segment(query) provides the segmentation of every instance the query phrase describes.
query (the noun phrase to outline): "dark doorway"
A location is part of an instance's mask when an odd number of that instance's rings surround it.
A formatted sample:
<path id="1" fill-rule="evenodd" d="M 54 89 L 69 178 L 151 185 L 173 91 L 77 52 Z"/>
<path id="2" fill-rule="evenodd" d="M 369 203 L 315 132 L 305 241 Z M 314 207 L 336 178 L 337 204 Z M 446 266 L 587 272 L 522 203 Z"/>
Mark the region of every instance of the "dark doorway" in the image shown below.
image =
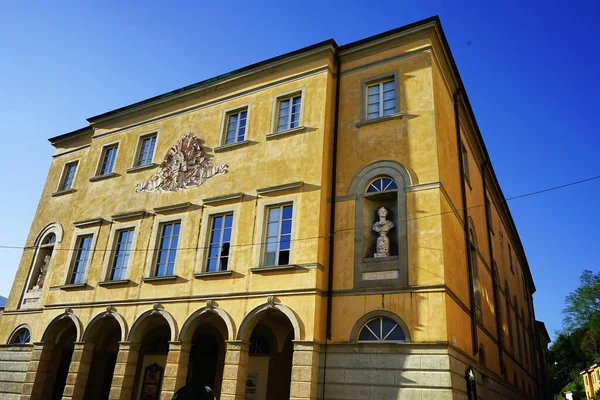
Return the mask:
<path id="1" fill-rule="evenodd" d="M 52 349 L 52 354 L 50 362 L 50 366 L 45 387 L 45 393 L 51 392 L 51 400 L 61 400 L 63 394 L 69 370 L 74 348 L 74 343 L 77 333 L 75 326 L 70 320 L 65 320 L 56 328 L 57 332 L 56 337 L 57 339 Z"/>
<path id="2" fill-rule="evenodd" d="M 118 353 L 118 343 L 121 338 L 121 330 L 117 321 L 113 318 L 106 318 L 96 323 L 95 329 L 89 336 L 87 340 L 92 340 L 95 344 L 84 396 L 84 400 L 108 400 Z"/>
<path id="3" fill-rule="evenodd" d="M 192 346 L 190 352 L 190 358 L 188 368 L 188 382 L 208 386 L 214 391 L 217 397 L 219 396 L 224 365 L 225 345 L 222 335 L 219 329 L 211 325 L 200 325 L 194 333 L 192 340 Z"/>

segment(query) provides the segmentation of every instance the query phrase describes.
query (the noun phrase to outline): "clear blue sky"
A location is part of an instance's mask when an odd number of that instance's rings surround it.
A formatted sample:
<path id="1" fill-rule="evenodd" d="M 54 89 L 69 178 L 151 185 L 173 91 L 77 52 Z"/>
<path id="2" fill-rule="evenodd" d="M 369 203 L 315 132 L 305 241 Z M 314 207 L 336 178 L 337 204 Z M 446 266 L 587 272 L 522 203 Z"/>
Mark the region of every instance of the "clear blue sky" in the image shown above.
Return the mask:
<path id="1" fill-rule="evenodd" d="M 1 2 L 0 7 L 0 120 L 3 160 L 0 170 L 0 245 L 24 245 L 54 150 L 45 139 L 85 126 L 86 118 L 329 38 L 344 44 L 434 15 L 439 15 L 457 62 L 504 193 L 510 197 L 600 174 L 597 155 L 600 144 L 596 120 L 599 113 L 600 6 L 597 2 L 467 1 L 301 1 L 221 1 L 205 1 Z M 550 334 L 560 327 L 565 294 L 575 289 L 583 269 L 599 270 L 599 215 L 596 205 L 600 190 L 600 180 L 515 201 L 509 204 L 525 247 L 537 288 L 535 300 L 537 318 L 546 322 Z M 0 249 L 0 294 L 7 297 L 21 254 L 21 250 Z"/>

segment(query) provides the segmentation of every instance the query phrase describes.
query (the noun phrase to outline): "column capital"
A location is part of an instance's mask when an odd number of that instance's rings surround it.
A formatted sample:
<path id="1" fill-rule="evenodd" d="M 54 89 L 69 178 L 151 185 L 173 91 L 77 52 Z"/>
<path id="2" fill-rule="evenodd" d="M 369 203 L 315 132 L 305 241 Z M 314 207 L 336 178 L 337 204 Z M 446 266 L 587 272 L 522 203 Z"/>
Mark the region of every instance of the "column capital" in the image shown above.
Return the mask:
<path id="1" fill-rule="evenodd" d="M 192 343 L 188 342 L 176 341 L 169 341 L 169 351 L 173 350 L 186 351 L 190 351 L 192 346 Z"/>
<path id="2" fill-rule="evenodd" d="M 141 343 L 137 342 L 118 342 L 119 346 L 119 351 L 134 350 L 139 350 L 140 346 L 141 348 Z"/>
<path id="3" fill-rule="evenodd" d="M 250 343 L 246 341 L 238 340 L 232 340 L 228 341 L 225 341 L 226 345 L 226 350 L 229 351 L 248 351 L 249 349 Z"/>
<path id="4" fill-rule="evenodd" d="M 320 352 L 322 344 L 314 341 L 302 340 L 292 340 L 294 351 L 313 351 Z"/>

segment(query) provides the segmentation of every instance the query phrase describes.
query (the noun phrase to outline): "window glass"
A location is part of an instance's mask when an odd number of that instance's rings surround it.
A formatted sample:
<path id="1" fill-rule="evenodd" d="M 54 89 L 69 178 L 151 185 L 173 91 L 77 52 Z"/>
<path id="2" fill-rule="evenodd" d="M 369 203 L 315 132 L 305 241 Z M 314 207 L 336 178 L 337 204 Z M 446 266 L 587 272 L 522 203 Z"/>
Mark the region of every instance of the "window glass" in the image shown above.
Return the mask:
<path id="1" fill-rule="evenodd" d="M 133 229 L 117 231 L 115 251 L 110 276 L 110 280 L 122 280 L 126 278 L 127 269 L 130 257 L 134 233 Z"/>
<path id="2" fill-rule="evenodd" d="M 171 276 L 173 275 L 180 229 L 180 222 L 174 222 L 172 223 L 167 223 L 162 225 L 155 267 L 155 276 Z"/>
<path id="3" fill-rule="evenodd" d="M 91 253 L 92 235 L 86 235 L 78 238 L 77 241 L 75 258 L 73 266 L 70 284 L 79 284 L 84 283 L 84 279 L 87 266 L 89 258 Z"/>
<path id="4" fill-rule="evenodd" d="M 405 334 L 397 322 L 389 318 L 383 317 L 376 317 L 367 322 L 360 331 L 358 339 L 360 341 L 401 341 L 405 340 Z"/>
<path id="5" fill-rule="evenodd" d="M 43 243 L 44 244 L 54 244 L 56 241 L 56 236 L 54 233 L 50 233 L 45 239 Z"/>
<path id="6" fill-rule="evenodd" d="M 21 328 L 16 335 L 13 343 L 16 344 L 25 344 L 29 343 L 31 338 L 30 331 L 25 328 Z"/>
<path id="7" fill-rule="evenodd" d="M 230 252 L 231 237 L 233 218 L 233 214 L 228 214 L 224 215 L 216 216 L 212 218 L 212 226 L 210 234 L 210 239 L 208 257 L 206 267 L 206 272 L 224 271 L 228 269 L 228 264 Z"/>
<path id="8" fill-rule="evenodd" d="M 104 149 L 103 157 L 102 159 L 102 163 L 100 167 L 99 175 L 104 175 L 112 173 L 113 171 L 116 158 L 118 146 L 114 145 L 116 146 L 111 146 Z"/>
<path id="9" fill-rule="evenodd" d="M 277 127 L 276 131 L 282 131 L 295 128 L 299 126 L 300 121 L 301 99 L 301 95 L 297 95 L 292 97 L 280 100 L 279 102 L 278 109 Z"/>
<path id="10" fill-rule="evenodd" d="M 367 120 L 373 119 L 394 114 L 396 113 L 396 99 L 395 80 L 390 80 L 373 84 L 367 86 L 367 97 L 366 101 L 367 105 Z"/>
<path id="11" fill-rule="evenodd" d="M 238 142 L 244 141 L 245 137 L 247 118 L 247 110 L 243 110 L 235 113 L 229 114 L 227 121 L 226 131 L 225 144 L 232 144 Z"/>
<path id="12" fill-rule="evenodd" d="M 268 209 L 267 218 L 264 261 L 264 266 L 288 265 L 290 261 L 291 235 L 293 208 L 292 204 L 283 206 L 273 207 Z"/>
<path id="13" fill-rule="evenodd" d="M 68 190 L 72 188 L 73 183 L 75 175 L 77 168 L 77 161 L 66 165 L 62 184 L 60 188 L 61 191 Z"/>
<path id="14" fill-rule="evenodd" d="M 156 141 L 156 135 L 152 135 L 154 136 L 149 136 L 142 139 L 140 146 L 139 154 L 138 158 L 137 165 L 140 166 L 151 164 L 153 160 L 154 152 Z"/>

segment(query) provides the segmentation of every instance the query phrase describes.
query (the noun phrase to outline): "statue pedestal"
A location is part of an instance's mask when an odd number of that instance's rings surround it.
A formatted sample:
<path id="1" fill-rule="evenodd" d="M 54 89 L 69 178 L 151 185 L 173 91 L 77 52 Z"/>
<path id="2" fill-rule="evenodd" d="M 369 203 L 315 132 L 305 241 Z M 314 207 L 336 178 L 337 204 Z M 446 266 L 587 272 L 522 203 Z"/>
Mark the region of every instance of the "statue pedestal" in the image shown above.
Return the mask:
<path id="1" fill-rule="evenodd" d="M 33 287 L 26 292 L 23 297 L 23 301 L 20 309 L 33 308 L 39 308 L 41 299 L 42 292 L 41 288 Z"/>

